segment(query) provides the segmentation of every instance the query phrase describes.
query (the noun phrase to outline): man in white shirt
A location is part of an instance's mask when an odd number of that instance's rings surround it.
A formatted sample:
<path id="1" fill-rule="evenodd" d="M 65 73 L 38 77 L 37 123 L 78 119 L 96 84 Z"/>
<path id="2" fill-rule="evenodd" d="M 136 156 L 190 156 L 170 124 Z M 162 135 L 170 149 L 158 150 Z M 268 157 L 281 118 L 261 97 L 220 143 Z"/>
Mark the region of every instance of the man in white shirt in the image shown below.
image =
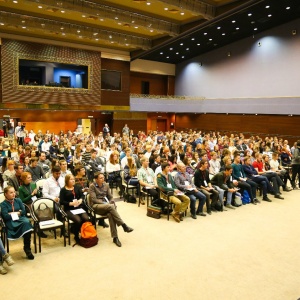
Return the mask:
<path id="1" fill-rule="evenodd" d="M 60 160 L 59 163 L 61 169 L 61 173 L 59 178 L 58 181 L 60 186 L 63 187 L 65 184 L 65 178 L 67 174 L 71 174 L 71 170 L 70 172 L 67 168 L 67 164 L 66 160 Z"/>

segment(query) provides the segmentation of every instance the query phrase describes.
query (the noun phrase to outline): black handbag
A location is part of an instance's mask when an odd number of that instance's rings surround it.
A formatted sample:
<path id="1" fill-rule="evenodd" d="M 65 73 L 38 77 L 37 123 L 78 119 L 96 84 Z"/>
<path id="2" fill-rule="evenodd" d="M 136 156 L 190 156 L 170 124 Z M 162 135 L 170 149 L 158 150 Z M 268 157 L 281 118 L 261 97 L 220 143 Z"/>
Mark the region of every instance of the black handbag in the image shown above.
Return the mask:
<path id="1" fill-rule="evenodd" d="M 42 202 L 42 204 L 41 202 L 35 212 L 39 221 L 41 222 L 44 221 L 52 220 L 53 218 L 53 213 L 51 209 L 51 208 L 48 207 L 46 203 Z M 42 205 L 46 206 L 43 208 L 41 208 Z"/>

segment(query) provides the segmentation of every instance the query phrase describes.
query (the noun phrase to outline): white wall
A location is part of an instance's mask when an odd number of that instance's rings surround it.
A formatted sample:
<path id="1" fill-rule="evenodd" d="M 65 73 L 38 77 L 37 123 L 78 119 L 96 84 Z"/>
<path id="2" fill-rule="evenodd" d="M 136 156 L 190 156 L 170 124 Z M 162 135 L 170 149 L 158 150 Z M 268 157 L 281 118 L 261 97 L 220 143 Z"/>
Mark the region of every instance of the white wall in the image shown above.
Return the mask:
<path id="1" fill-rule="evenodd" d="M 222 99 L 227 98 L 264 98 L 287 97 L 295 97 L 300 96 L 300 86 L 299 82 L 300 72 L 300 19 L 291 22 L 264 32 L 254 37 L 250 37 L 226 46 L 177 65 L 176 70 L 176 75 L 175 94 L 201 97 Z M 297 29 L 297 35 L 292 35 L 293 29 Z M 231 52 L 231 57 L 227 56 L 227 52 Z M 257 46 L 259 41 L 262 47 Z M 198 65 L 202 61 L 202 66 Z"/>

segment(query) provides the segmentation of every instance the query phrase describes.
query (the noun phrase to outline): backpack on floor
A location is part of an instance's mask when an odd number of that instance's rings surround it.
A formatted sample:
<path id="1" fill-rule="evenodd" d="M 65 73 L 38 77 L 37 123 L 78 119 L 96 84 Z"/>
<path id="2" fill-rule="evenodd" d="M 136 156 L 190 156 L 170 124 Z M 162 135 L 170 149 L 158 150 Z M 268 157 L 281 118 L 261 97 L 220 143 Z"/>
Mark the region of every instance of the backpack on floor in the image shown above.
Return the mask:
<path id="1" fill-rule="evenodd" d="M 242 204 L 249 204 L 251 201 L 250 197 L 247 191 L 245 190 L 244 189 L 242 196 Z"/>
<path id="2" fill-rule="evenodd" d="M 81 237 L 79 241 L 79 243 L 82 247 L 89 248 L 94 246 L 98 244 L 98 240 L 97 233 L 94 227 L 91 222 L 86 222 L 82 224 L 81 229 Z"/>

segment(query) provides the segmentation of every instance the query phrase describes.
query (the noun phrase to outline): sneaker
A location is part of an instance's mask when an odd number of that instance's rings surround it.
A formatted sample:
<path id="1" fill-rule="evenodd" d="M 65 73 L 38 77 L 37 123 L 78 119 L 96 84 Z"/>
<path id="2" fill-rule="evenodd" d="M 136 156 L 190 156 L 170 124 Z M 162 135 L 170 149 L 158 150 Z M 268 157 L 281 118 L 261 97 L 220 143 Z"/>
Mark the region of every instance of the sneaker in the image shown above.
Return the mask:
<path id="1" fill-rule="evenodd" d="M 0 274 L 4 275 L 7 274 L 7 271 L 4 267 L 2 262 L 0 262 Z"/>
<path id="2" fill-rule="evenodd" d="M 226 204 L 226 208 L 235 209 L 235 207 L 230 204 Z"/>
<path id="3" fill-rule="evenodd" d="M 197 219 L 197 218 L 196 214 L 191 214 L 191 216 L 193 219 Z"/>
<path id="4" fill-rule="evenodd" d="M 15 263 L 14 261 L 10 255 L 11 254 L 6 253 L 3 257 L 3 260 L 8 264 L 6 265 L 11 266 Z"/>

